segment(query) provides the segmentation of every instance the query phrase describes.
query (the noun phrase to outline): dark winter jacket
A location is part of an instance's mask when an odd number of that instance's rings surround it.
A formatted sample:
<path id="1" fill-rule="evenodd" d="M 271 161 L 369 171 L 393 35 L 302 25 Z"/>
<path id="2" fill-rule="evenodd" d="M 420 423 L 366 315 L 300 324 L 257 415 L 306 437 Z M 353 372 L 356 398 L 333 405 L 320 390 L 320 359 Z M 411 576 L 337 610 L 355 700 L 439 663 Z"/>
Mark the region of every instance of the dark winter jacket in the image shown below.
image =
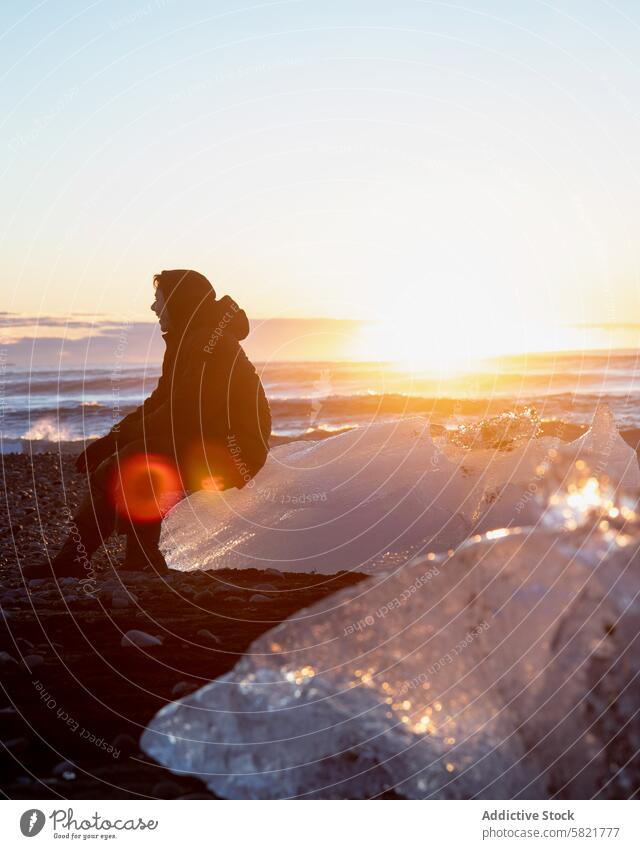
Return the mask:
<path id="1" fill-rule="evenodd" d="M 186 489 L 198 489 L 213 481 L 215 488 L 242 487 L 256 474 L 266 460 L 271 429 L 270 409 L 259 376 L 239 343 L 249 334 L 249 323 L 245 313 L 228 295 L 217 301 L 211 289 L 211 296 L 203 289 L 181 287 L 166 298 L 172 329 L 164 335 L 166 347 L 161 376 L 156 388 L 142 405 L 116 425 L 109 437 L 120 446 L 141 439 L 148 445 L 148 451 L 169 450 L 177 461 Z"/>

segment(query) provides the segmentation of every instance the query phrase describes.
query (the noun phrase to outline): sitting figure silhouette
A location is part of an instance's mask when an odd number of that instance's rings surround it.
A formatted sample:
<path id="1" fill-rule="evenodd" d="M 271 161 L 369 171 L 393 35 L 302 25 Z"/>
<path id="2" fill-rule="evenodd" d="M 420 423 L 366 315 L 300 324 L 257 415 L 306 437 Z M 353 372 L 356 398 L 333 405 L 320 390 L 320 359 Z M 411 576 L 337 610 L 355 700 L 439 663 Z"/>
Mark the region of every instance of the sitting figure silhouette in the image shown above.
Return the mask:
<path id="1" fill-rule="evenodd" d="M 127 546 L 123 569 L 167 568 L 158 546 L 162 517 L 175 502 L 193 490 L 243 488 L 265 464 L 271 430 L 271 414 L 260 378 L 239 343 L 250 333 L 247 316 L 228 295 L 217 300 L 213 287 L 203 275 L 191 270 L 170 270 L 154 276 L 155 298 L 151 308 L 157 315 L 166 345 L 161 377 L 154 391 L 143 404 L 116 424 L 108 434 L 89 445 L 76 462 L 77 469 L 88 474 L 89 491 L 74 517 L 70 533 L 56 558 L 22 568 L 26 578 L 57 576 L 86 577 L 92 556 L 115 530 L 127 535 Z"/>

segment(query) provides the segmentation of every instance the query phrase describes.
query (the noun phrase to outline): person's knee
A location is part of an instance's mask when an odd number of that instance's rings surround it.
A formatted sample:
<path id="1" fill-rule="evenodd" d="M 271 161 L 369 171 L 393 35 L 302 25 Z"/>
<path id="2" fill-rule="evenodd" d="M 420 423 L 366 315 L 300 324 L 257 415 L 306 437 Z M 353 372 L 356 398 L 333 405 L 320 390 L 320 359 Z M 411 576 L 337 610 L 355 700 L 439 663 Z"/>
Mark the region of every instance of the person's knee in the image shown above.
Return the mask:
<path id="1" fill-rule="evenodd" d="M 105 489 L 116 465 L 114 462 L 116 455 L 112 455 L 100 463 L 93 472 L 90 478 L 90 488 L 93 490 L 101 490 Z"/>
<path id="2" fill-rule="evenodd" d="M 140 448 L 137 443 L 129 443 L 118 448 L 119 449 L 101 462 L 95 469 L 90 478 L 91 488 L 103 490 L 107 490 L 112 483 L 118 472 L 119 465 L 128 457 L 140 452 Z"/>

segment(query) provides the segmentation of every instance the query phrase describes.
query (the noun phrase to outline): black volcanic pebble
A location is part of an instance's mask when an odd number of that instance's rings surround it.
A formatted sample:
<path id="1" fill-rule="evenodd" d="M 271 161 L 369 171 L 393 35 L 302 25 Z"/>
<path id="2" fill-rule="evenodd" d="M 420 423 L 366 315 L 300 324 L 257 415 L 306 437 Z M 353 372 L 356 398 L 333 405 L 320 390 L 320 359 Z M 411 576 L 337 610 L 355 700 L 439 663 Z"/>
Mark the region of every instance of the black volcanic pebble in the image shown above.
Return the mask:
<path id="1" fill-rule="evenodd" d="M 135 738 L 128 734 L 118 734 L 112 741 L 111 745 L 123 755 L 129 755 L 137 753 L 139 750 L 138 742 Z"/>
<path id="2" fill-rule="evenodd" d="M 207 590 L 204 590 L 199 592 L 194 595 L 193 600 L 197 605 L 202 606 L 209 606 L 213 602 L 214 598 L 211 592 Z"/>

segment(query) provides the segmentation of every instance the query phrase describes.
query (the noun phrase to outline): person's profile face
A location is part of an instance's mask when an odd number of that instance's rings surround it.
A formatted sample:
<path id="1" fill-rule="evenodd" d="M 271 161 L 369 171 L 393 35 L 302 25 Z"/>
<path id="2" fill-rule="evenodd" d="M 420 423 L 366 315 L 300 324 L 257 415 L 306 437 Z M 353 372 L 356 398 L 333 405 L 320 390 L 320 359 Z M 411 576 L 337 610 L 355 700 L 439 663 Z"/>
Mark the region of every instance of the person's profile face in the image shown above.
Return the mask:
<path id="1" fill-rule="evenodd" d="M 158 286 L 155 291 L 155 299 L 151 306 L 152 311 L 155 313 L 159 320 L 160 328 L 163 333 L 169 331 L 169 321 L 168 312 L 166 308 L 166 303 L 161 289 Z"/>

